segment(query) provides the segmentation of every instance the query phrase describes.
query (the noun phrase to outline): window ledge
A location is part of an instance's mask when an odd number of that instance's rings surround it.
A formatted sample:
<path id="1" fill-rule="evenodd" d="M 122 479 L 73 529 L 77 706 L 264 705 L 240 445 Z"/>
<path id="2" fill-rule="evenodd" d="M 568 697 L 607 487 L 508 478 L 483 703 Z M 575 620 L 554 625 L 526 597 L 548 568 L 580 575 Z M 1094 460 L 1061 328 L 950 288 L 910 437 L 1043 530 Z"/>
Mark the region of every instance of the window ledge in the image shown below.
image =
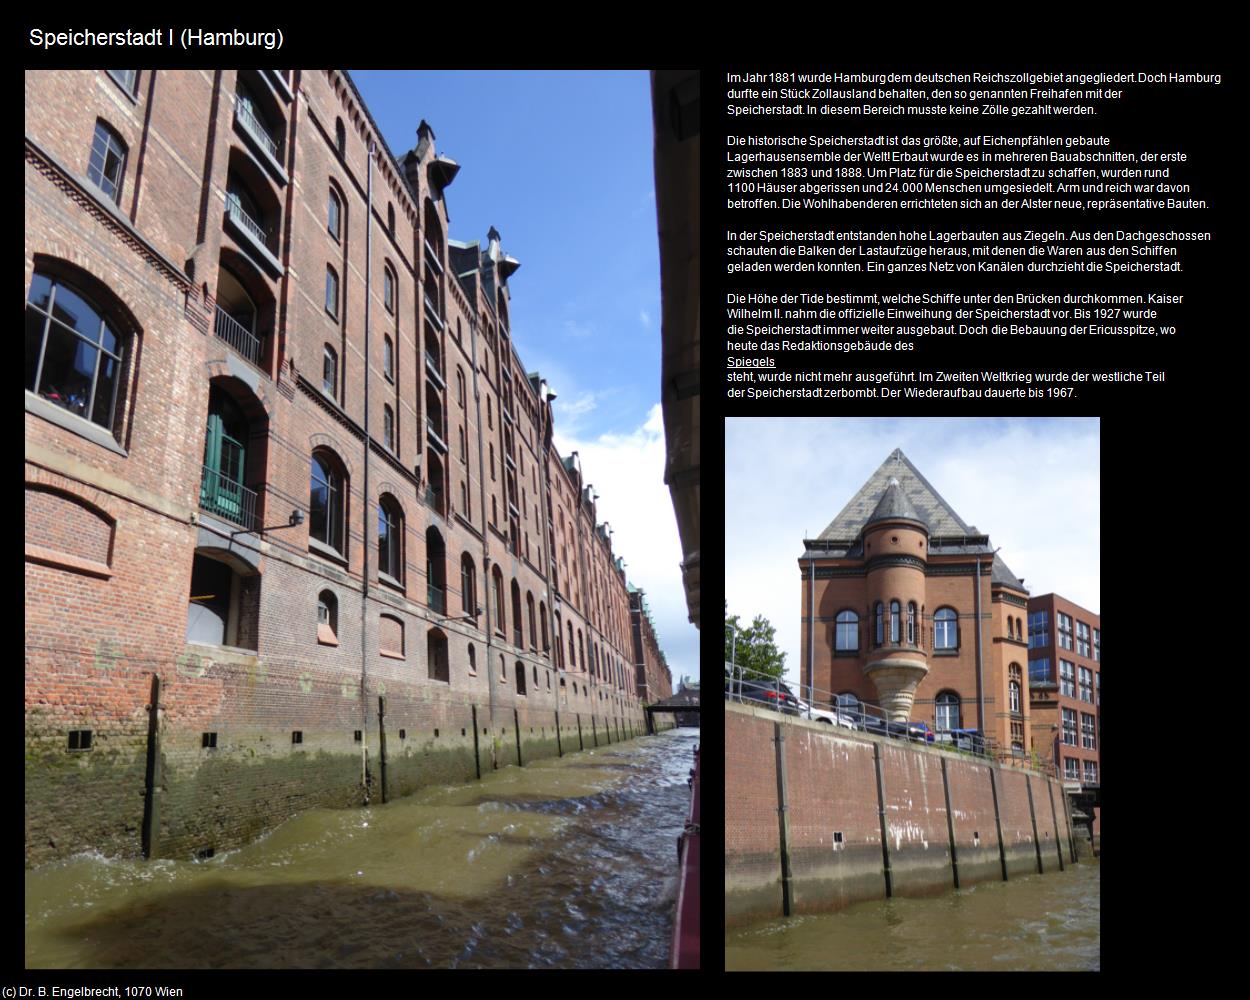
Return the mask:
<path id="1" fill-rule="evenodd" d="M 379 649 L 379 655 L 386 658 L 402 660 L 406 659 L 405 655 L 401 652 L 384 649 Z"/>
<path id="2" fill-rule="evenodd" d="M 339 564 L 345 567 L 347 566 L 347 559 L 343 554 L 314 538 L 310 537 L 308 541 L 309 549 L 310 553 L 317 555 Z"/>
<path id="3" fill-rule="evenodd" d="M 128 453 L 116 440 L 109 431 L 40 397 L 29 390 L 25 390 L 25 410 L 76 435 L 92 442 L 123 457 L 128 457 Z"/>
<path id="4" fill-rule="evenodd" d="M 957 648 L 952 649 L 934 649 L 930 654 L 936 657 L 951 656 L 958 656 L 961 651 Z"/>
<path id="5" fill-rule="evenodd" d="M 319 624 L 317 631 L 317 640 L 319 644 L 336 647 L 340 644 L 332 628 L 327 624 Z"/>
<path id="6" fill-rule="evenodd" d="M 380 570 L 378 572 L 378 582 L 385 585 L 389 588 L 396 590 L 401 594 L 406 594 L 405 585 L 399 580 Z"/>

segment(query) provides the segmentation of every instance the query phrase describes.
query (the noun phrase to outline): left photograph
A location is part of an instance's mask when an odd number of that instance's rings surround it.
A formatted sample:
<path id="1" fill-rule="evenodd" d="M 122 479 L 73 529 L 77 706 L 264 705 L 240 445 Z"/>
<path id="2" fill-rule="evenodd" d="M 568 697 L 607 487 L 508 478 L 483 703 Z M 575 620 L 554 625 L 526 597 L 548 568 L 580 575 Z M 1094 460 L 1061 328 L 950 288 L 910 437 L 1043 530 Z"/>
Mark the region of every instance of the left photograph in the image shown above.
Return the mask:
<path id="1" fill-rule="evenodd" d="M 669 392 L 674 362 L 697 363 L 697 240 L 698 74 L 665 72 L 349 72 L 345 70 L 57 70 L 25 73 L 25 964 L 27 968 L 698 968 L 698 392 Z"/>

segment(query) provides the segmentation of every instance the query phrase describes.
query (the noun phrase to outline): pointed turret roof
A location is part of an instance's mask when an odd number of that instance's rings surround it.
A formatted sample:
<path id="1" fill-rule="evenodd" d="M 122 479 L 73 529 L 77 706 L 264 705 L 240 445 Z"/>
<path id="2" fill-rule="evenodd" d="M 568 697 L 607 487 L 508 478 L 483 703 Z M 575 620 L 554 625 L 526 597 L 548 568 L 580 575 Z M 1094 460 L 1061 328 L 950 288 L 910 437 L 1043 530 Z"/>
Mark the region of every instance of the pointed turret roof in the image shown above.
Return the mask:
<path id="1" fill-rule="evenodd" d="M 967 525 L 897 447 L 872 475 L 851 500 L 818 537 L 823 540 L 850 541 L 859 537 L 866 523 L 879 517 L 882 508 L 906 508 L 910 513 L 895 512 L 894 516 L 907 517 L 924 522 L 933 536 L 970 536 L 976 534 L 976 528 Z M 891 487 L 892 480 L 897 482 L 897 486 Z"/>
<path id="2" fill-rule="evenodd" d="M 886 490 L 865 525 L 884 520 L 905 519 L 925 523 L 920 515 L 904 493 L 898 478 L 890 477 Z"/>

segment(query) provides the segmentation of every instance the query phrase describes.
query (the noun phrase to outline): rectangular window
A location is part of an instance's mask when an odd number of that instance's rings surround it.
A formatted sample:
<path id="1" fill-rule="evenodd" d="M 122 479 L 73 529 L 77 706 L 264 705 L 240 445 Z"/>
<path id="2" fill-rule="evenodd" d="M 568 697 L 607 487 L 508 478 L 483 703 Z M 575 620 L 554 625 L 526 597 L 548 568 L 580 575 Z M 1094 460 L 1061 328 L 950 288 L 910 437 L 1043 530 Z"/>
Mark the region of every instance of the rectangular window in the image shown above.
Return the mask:
<path id="1" fill-rule="evenodd" d="M 1100 629 L 1093 629 L 1093 659 L 1100 662 Z"/>
<path id="2" fill-rule="evenodd" d="M 113 202 L 119 202 L 126 157 L 126 147 L 116 132 L 102 122 L 97 122 L 88 167 L 88 175 L 91 181 L 103 191 Z"/>
<path id="3" fill-rule="evenodd" d="M 1028 622 L 1029 648 L 1043 647 L 1049 645 L 1048 622 L 1048 611 L 1037 611 L 1029 614 Z"/>
<path id="4" fill-rule="evenodd" d="M 1075 664 L 1065 660 L 1060 660 L 1060 695 L 1075 696 Z"/>
<path id="5" fill-rule="evenodd" d="M 1087 658 L 1090 657 L 1090 630 L 1089 625 L 1078 620 L 1076 624 L 1077 644 L 1077 651 L 1079 655 Z"/>
<path id="6" fill-rule="evenodd" d="M 1029 661 L 1029 678 L 1030 684 L 1038 684 L 1053 683 L 1053 677 L 1051 671 L 1050 662 L 1048 657 Z"/>
<path id="7" fill-rule="evenodd" d="M 1096 749 L 1095 734 L 1095 719 L 1093 715 L 1085 713 L 1081 713 L 1081 723 L 1082 747 L 1086 749 Z"/>
<path id="8" fill-rule="evenodd" d="M 328 314 L 337 319 L 339 314 L 338 278 L 332 268 L 327 267 L 325 293 L 325 308 Z"/>
<path id="9" fill-rule="evenodd" d="M 1067 709 L 1061 709 L 1063 734 L 1062 739 L 1063 744 L 1073 746 L 1077 746 L 1077 714 L 1075 710 Z"/>
<path id="10" fill-rule="evenodd" d="M 1079 667 L 1080 700 L 1087 702 L 1093 702 L 1093 692 L 1092 671 L 1084 667 Z"/>
<path id="11" fill-rule="evenodd" d="M 1064 757 L 1064 766 L 1065 778 L 1071 780 L 1079 780 L 1078 763 L 1076 759 Z"/>
<path id="12" fill-rule="evenodd" d="M 1095 761 L 1083 761 L 1084 769 L 1083 780 L 1085 784 L 1098 784 L 1097 769 L 1097 765 Z"/>
<path id="13" fill-rule="evenodd" d="M 1057 613 L 1059 643 L 1062 648 L 1069 650 L 1073 650 L 1072 625 L 1072 621 L 1071 617 L 1062 613 Z"/>

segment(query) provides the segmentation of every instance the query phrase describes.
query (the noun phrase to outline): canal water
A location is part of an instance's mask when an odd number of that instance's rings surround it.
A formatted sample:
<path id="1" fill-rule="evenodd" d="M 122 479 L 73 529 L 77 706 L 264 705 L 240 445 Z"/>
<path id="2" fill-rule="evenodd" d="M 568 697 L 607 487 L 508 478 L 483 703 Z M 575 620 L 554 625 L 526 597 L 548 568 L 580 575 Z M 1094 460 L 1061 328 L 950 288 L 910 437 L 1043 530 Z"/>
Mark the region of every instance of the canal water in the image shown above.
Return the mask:
<path id="1" fill-rule="evenodd" d="M 863 970 L 876 971 L 961 970 L 1099 970 L 1100 924 L 1099 863 L 1086 861 L 1051 874 L 1013 877 L 1009 882 L 994 881 L 928 898 L 898 898 L 856 904 L 839 913 L 777 919 L 726 933 L 726 968 L 730 970 Z"/>
<path id="2" fill-rule="evenodd" d="M 310 810 L 244 848 L 201 861 L 114 859 L 85 854 L 25 873 L 27 968 L 659 968 L 667 963 L 675 898 L 677 843 L 689 804 L 688 778 L 699 730 L 685 728 L 492 773 L 472 784 L 431 788 L 388 804 L 353 810 Z"/>

